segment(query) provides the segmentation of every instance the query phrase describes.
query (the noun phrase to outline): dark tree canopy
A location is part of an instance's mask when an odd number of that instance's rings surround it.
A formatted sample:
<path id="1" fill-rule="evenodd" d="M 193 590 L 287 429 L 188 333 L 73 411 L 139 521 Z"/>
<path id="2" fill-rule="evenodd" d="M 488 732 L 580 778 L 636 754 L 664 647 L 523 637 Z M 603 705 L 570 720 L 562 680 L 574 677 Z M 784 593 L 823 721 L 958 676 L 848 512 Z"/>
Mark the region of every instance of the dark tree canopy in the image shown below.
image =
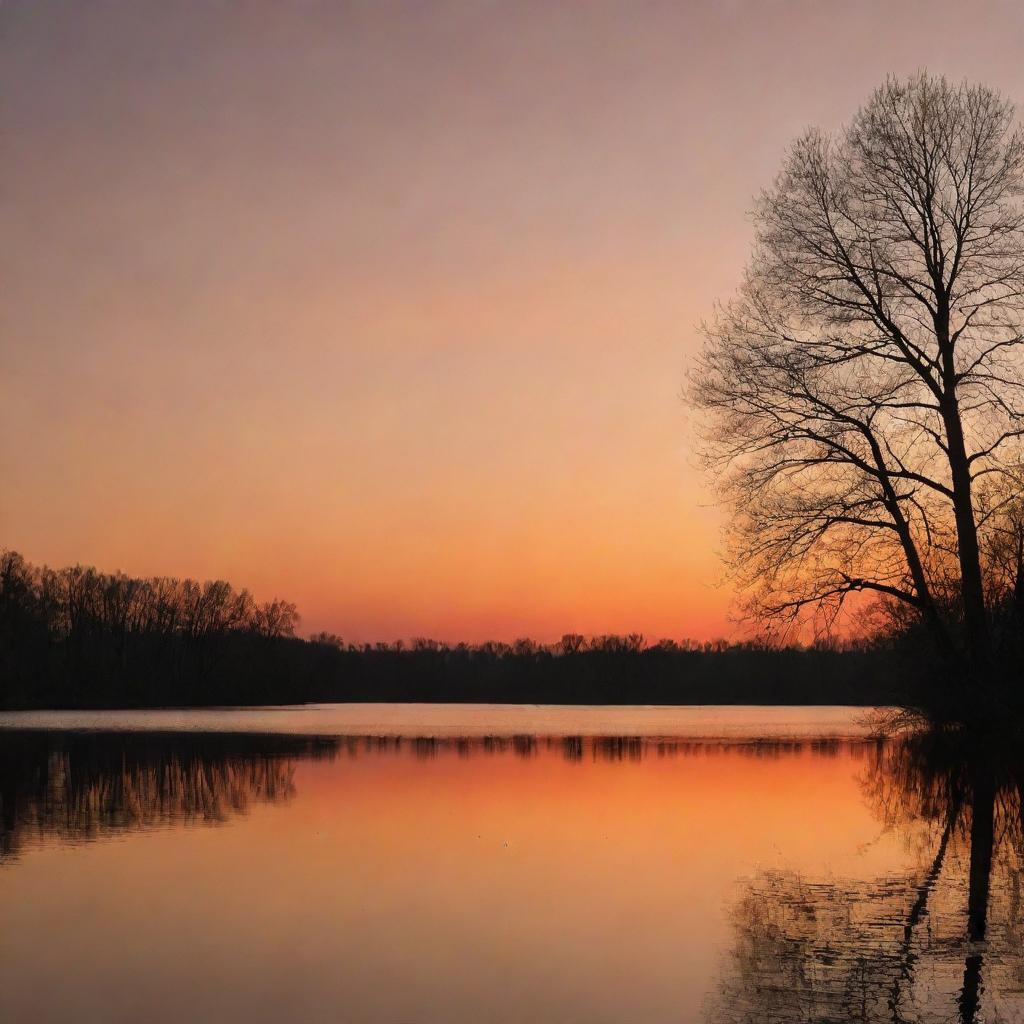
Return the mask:
<path id="1" fill-rule="evenodd" d="M 798 649 L 767 649 L 756 644 L 662 640 L 650 643 L 641 634 L 591 636 L 567 634 L 551 645 L 520 638 L 512 643 L 448 644 L 425 638 L 389 643 L 347 643 L 334 634 L 319 632 L 306 641 L 293 635 L 298 618 L 294 604 L 279 599 L 261 604 L 226 582 L 134 577 L 77 566 L 60 569 L 32 566 L 16 553 L 0 550 L 0 708 L 54 707 L 58 708 L 240 705 L 334 701 L 454 701 L 536 703 L 885 703 L 893 699 L 885 651 L 833 645 Z"/>
<path id="2" fill-rule="evenodd" d="M 692 402 L 708 415 L 705 453 L 732 513 L 728 533 L 729 560 L 755 617 L 792 624 L 813 615 L 829 626 L 853 593 L 868 593 L 929 626 L 934 643 L 981 666 L 991 658 L 997 609 L 1020 588 L 1017 439 L 1024 434 L 1024 377 L 1021 365 L 1024 313 L 1024 141 L 1011 104 L 990 88 L 921 75 L 906 81 L 888 80 L 835 136 L 812 128 L 791 146 L 775 183 L 760 196 L 755 212 L 756 244 L 742 287 L 705 328 L 706 344 L 692 377 Z"/>

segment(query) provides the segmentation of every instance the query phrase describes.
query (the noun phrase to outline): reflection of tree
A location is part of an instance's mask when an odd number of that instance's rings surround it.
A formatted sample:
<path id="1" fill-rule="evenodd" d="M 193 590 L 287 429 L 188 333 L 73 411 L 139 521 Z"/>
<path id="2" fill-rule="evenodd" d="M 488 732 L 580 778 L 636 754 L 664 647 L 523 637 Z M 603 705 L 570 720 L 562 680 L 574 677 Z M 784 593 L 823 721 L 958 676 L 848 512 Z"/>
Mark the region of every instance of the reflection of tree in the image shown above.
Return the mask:
<path id="1" fill-rule="evenodd" d="M 1024 956 L 1020 921 L 1024 840 L 1021 815 L 1022 761 L 1014 754 L 958 750 L 947 738 L 904 737 L 880 746 L 864 776 L 865 795 L 885 825 L 899 830 L 920 853 L 917 871 L 871 880 L 811 881 L 791 872 L 765 872 L 748 884 L 734 909 L 735 945 L 718 993 L 707 1009 L 712 1022 L 946 1021 L 991 1022 L 1024 1019 Z"/>
<path id="2" fill-rule="evenodd" d="M 293 795 L 293 760 L 333 752 L 335 743 L 314 738 L 256 735 L 129 733 L 5 733 L 0 748 L 0 857 L 16 854 L 25 841 L 46 835 L 71 840 L 91 839 L 112 832 L 172 824 L 219 823 L 246 811 L 253 802 L 277 802 Z"/>

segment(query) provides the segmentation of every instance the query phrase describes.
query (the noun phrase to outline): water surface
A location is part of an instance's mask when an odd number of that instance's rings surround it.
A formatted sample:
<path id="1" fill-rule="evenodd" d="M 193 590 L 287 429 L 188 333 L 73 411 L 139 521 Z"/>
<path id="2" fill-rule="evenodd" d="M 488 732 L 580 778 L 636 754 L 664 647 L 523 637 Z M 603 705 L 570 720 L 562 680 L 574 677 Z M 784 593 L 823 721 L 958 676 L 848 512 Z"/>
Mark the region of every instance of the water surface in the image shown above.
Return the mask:
<path id="1" fill-rule="evenodd" d="M 7 714 L 0 716 L 0 1017 L 6 1021 L 267 1021 L 467 1022 L 928 1021 L 1024 1020 L 1024 961 L 1021 956 L 1021 793 L 1013 767 L 967 764 L 903 738 L 879 740 L 863 710 L 822 708 L 570 708 L 364 705 L 252 710 Z"/>
<path id="2" fill-rule="evenodd" d="M 363 703 L 205 709 L 0 712 L 0 728 L 64 729 L 289 733 L 331 735 L 467 737 L 497 735 L 567 736 L 572 735 L 662 736 L 701 738 L 840 738 L 869 736 L 876 730 L 875 716 L 871 709 L 840 706 L 790 707 L 740 706 L 655 706 Z"/>

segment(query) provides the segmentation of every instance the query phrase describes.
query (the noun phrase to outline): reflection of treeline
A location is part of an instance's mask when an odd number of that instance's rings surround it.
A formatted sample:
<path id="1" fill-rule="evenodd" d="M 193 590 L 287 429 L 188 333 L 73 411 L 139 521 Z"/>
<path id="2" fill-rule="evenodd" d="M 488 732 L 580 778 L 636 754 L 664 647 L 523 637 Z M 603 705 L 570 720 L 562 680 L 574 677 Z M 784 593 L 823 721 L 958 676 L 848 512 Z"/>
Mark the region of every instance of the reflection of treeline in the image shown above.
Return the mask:
<path id="1" fill-rule="evenodd" d="M 769 759 L 805 754 L 817 757 L 835 757 L 843 753 L 863 756 L 875 749 L 879 741 L 863 739 L 847 740 L 837 738 L 808 740 L 792 739 L 680 739 L 671 737 L 576 735 L 538 737 L 530 734 L 517 734 L 508 736 L 491 735 L 470 737 L 446 736 L 345 736 L 337 738 L 338 751 L 350 757 L 385 754 L 398 755 L 409 753 L 418 758 L 429 759 L 452 753 L 460 757 L 506 755 L 529 759 L 543 752 L 559 754 L 568 761 L 639 761 L 647 758 L 739 756 Z"/>
<path id="2" fill-rule="evenodd" d="M 528 735 L 461 737 L 348 736 L 328 737 L 255 733 L 249 734 L 8 730 L 0 732 L 0 863 L 36 840 L 84 841 L 132 830 L 227 822 L 256 803 L 286 800 L 294 794 L 294 764 L 304 760 L 371 757 L 454 758 L 503 757 L 530 759 L 546 753 L 572 762 L 640 760 L 651 757 L 739 756 L 776 758 L 808 753 L 812 756 L 835 756 L 843 751 L 866 755 L 877 746 L 873 741 L 703 740 L 631 736 L 538 736 Z"/>
<path id="3" fill-rule="evenodd" d="M 880 650 L 848 647 L 771 648 L 760 645 L 663 641 L 648 644 L 642 635 L 585 637 L 571 633 L 552 645 L 530 642 L 447 645 L 428 640 L 357 646 L 325 633 L 304 642 L 293 635 L 298 619 L 294 605 L 279 600 L 261 604 L 226 583 L 106 574 L 80 566 L 57 570 L 34 567 L 12 552 L 0 553 L 0 705 L 8 707 L 76 707 L 290 703 L 313 701 L 480 701 L 554 703 L 779 703 L 855 704 L 888 702 L 894 697 L 886 681 L 886 654 Z"/>
<path id="4" fill-rule="evenodd" d="M 244 813 L 252 803 L 283 800 L 291 796 L 294 759 L 334 755 L 337 742 L 318 738 L 235 734 L 89 733 L 24 732 L 4 732 L 0 741 L 0 857 L 15 854 L 26 840 L 50 835 L 72 840 L 90 839 L 113 832 L 177 824 L 215 824 Z"/>
<path id="5" fill-rule="evenodd" d="M 633 736 L 536 736 L 529 734 L 459 737 L 353 735 L 332 737 L 271 734 L 7 730 L 0 732 L 0 863 L 37 839 L 80 841 L 148 828 L 224 823 L 245 812 L 254 803 L 283 801 L 294 795 L 294 765 L 303 760 L 374 757 L 410 757 L 423 761 L 446 756 L 464 759 L 494 757 L 529 759 L 544 755 L 576 762 L 617 762 L 669 757 L 782 757 L 806 754 L 830 757 L 845 751 L 867 757 L 877 743 L 864 740 L 703 740 Z"/>

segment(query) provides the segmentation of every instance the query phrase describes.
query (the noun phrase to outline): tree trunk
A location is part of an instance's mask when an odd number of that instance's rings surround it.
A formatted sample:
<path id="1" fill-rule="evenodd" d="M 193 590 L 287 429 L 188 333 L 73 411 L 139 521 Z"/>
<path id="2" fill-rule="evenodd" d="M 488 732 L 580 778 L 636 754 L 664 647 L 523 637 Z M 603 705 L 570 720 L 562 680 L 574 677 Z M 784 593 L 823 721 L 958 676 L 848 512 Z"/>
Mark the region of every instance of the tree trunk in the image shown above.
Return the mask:
<path id="1" fill-rule="evenodd" d="M 964 620 L 969 657 L 975 668 L 984 672 L 989 668 L 990 650 L 977 529 L 973 511 L 972 484 L 958 408 L 954 408 L 946 419 L 946 426 L 952 482 L 955 521 L 956 525 Z"/>
<path id="2" fill-rule="evenodd" d="M 971 468 L 967 453 L 957 391 L 957 377 L 953 343 L 950 336 L 948 295 L 940 291 L 937 296 L 939 308 L 935 318 L 935 328 L 941 360 L 942 385 L 941 412 L 946 434 L 947 456 L 950 469 L 961 581 L 961 596 L 969 661 L 984 680 L 990 667 L 990 649 L 978 537 L 973 504 Z"/>

